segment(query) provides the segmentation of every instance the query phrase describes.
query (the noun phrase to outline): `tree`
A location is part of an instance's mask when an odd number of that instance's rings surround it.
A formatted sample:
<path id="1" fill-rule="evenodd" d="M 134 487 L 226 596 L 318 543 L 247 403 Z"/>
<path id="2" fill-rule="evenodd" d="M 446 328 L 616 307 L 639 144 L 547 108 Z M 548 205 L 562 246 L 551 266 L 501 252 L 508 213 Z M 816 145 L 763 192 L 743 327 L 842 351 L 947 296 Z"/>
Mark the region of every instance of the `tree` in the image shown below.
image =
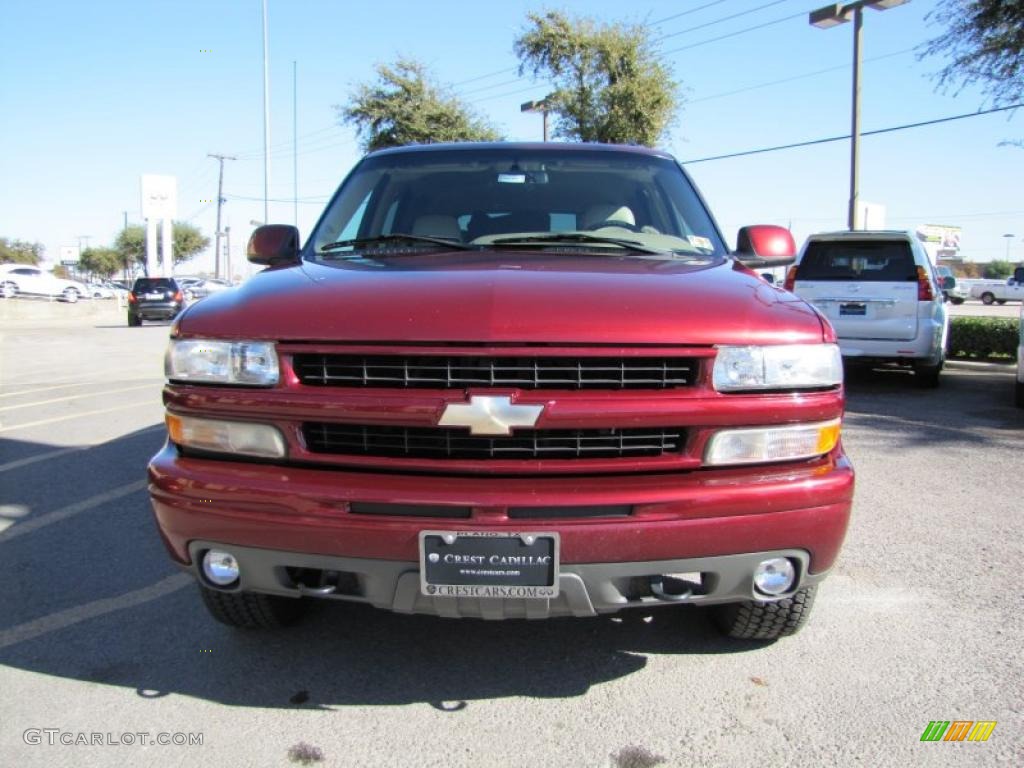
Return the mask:
<path id="1" fill-rule="evenodd" d="M 187 261 L 209 246 L 211 240 L 203 235 L 198 228 L 186 222 L 174 221 L 172 229 L 172 246 L 175 264 Z M 115 241 L 114 247 L 125 267 L 131 264 L 146 264 L 145 246 L 146 236 L 145 228 L 140 225 L 131 225 L 121 231 Z M 158 238 L 157 262 L 161 262 L 163 258 L 162 249 L 162 238 Z"/>
<path id="2" fill-rule="evenodd" d="M 555 90 L 544 100 L 556 116 L 555 135 L 576 141 L 652 145 L 664 138 L 681 102 L 671 68 L 658 56 L 648 27 L 620 23 L 600 24 L 589 18 L 571 17 L 552 11 L 544 14 L 529 13 L 529 26 L 515 41 L 514 50 L 520 61 L 519 72 L 550 80 Z"/>
<path id="3" fill-rule="evenodd" d="M 1013 274 L 1015 266 L 1012 262 L 998 259 L 986 263 L 984 269 L 984 277 L 988 279 L 999 279 L 1001 280 L 1009 278 Z"/>
<path id="4" fill-rule="evenodd" d="M 423 65 L 411 59 L 401 58 L 393 65 L 377 64 L 376 69 L 378 80 L 374 83 L 359 85 L 346 104 L 335 106 L 341 121 L 355 126 L 362 148 L 367 152 L 382 148 L 417 143 L 499 140 L 500 135 L 447 89 L 435 83 Z"/>
<path id="5" fill-rule="evenodd" d="M 1024 4 L 1019 0 L 943 0 L 943 4 L 929 14 L 929 18 L 947 27 L 947 32 L 922 45 L 920 57 L 939 56 L 948 58 L 949 62 L 937 75 L 940 87 L 947 87 L 958 82 L 958 90 L 977 83 L 996 106 L 1006 106 L 1024 102 Z"/>
<path id="6" fill-rule="evenodd" d="M 5 237 L 0 237 L 0 263 L 12 263 L 36 265 L 41 261 L 44 251 L 43 246 L 39 243 L 30 243 L 19 240 L 12 240 Z"/>
<path id="7" fill-rule="evenodd" d="M 120 253 L 116 248 L 102 247 L 100 248 L 90 248 L 83 251 L 80 256 L 79 269 L 99 277 L 108 278 L 124 268 L 124 262 Z"/>

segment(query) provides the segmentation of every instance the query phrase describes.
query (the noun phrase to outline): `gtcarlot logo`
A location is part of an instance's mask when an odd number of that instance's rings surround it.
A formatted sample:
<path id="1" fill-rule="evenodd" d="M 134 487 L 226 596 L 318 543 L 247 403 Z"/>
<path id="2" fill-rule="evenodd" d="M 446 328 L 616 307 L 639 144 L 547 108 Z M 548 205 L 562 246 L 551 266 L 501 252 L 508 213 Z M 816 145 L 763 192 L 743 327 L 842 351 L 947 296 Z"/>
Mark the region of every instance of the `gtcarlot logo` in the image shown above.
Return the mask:
<path id="1" fill-rule="evenodd" d="M 45 744 L 49 745 L 80 746 L 148 746 L 152 745 L 167 746 L 203 746 L 204 733 L 161 732 L 155 734 L 147 732 L 101 732 L 69 731 L 57 728 L 28 728 L 23 733 L 23 743 L 33 746 Z"/>

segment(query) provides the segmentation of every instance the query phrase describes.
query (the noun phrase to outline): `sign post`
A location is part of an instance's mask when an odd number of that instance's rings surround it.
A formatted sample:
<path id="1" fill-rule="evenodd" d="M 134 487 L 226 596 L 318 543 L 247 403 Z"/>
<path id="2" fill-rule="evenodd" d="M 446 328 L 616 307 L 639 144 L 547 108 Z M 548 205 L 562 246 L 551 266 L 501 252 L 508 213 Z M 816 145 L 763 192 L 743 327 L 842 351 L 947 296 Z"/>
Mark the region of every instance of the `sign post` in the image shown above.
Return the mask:
<path id="1" fill-rule="evenodd" d="M 173 266 L 172 237 L 173 219 L 177 214 L 177 190 L 176 177 L 148 174 L 141 176 L 141 204 L 142 214 L 146 221 L 146 274 L 154 277 L 157 273 L 157 222 L 162 220 L 163 240 L 163 256 L 160 274 L 166 277 L 171 276 Z"/>

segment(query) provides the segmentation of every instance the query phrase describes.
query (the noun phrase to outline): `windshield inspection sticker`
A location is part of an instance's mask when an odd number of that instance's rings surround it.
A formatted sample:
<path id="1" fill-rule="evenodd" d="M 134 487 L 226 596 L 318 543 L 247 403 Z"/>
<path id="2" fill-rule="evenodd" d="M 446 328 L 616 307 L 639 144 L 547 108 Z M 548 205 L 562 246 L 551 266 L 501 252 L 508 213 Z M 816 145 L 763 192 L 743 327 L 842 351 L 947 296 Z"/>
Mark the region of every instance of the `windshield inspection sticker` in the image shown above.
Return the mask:
<path id="1" fill-rule="evenodd" d="M 687 239 L 693 247 L 703 250 L 711 251 L 713 248 L 711 240 L 702 236 L 690 235 Z"/>

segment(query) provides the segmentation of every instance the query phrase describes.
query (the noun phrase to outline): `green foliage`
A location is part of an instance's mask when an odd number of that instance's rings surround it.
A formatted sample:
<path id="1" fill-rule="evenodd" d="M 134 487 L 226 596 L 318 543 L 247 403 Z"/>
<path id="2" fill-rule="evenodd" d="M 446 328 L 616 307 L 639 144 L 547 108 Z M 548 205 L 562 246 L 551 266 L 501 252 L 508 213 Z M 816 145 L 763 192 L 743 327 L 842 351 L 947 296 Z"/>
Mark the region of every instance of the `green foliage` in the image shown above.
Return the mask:
<path id="1" fill-rule="evenodd" d="M 1019 320 L 1015 318 L 971 317 L 958 316 L 951 318 L 948 350 L 951 357 L 969 357 L 986 358 L 995 356 L 1015 358 L 1019 339 Z"/>
<path id="2" fill-rule="evenodd" d="M 30 243 L 19 240 L 12 240 L 5 237 L 0 237 L 0 263 L 14 263 L 36 265 L 41 261 L 44 251 L 43 246 L 39 243 Z"/>
<path id="3" fill-rule="evenodd" d="M 124 268 L 125 264 L 119 251 L 114 248 L 104 247 L 102 248 L 90 248 L 83 251 L 80 256 L 79 269 L 95 276 L 108 278 Z"/>
<path id="4" fill-rule="evenodd" d="M 520 74 L 527 72 L 550 81 L 554 89 L 545 100 L 556 117 L 555 136 L 577 141 L 631 144 L 653 146 L 665 136 L 680 102 L 678 87 L 670 68 L 657 53 L 648 27 L 621 23 L 600 24 L 589 18 L 572 17 L 552 10 L 544 14 L 530 13 L 528 26 L 515 41 L 514 50 L 520 61 Z"/>
<path id="5" fill-rule="evenodd" d="M 936 75 L 942 88 L 958 83 L 958 89 L 977 84 L 996 106 L 1016 104 L 1024 100 L 1024 3 L 1019 0 L 943 0 L 939 8 L 929 13 L 929 18 L 946 27 L 945 33 L 925 43 L 921 50 L 921 57 L 938 56 L 950 62 Z"/>
<path id="6" fill-rule="evenodd" d="M 175 221 L 172 228 L 172 245 L 175 264 L 187 261 L 209 246 L 211 240 L 202 234 L 198 228 L 188 223 Z M 120 232 L 115 241 L 114 247 L 123 263 L 145 265 L 146 259 L 145 253 L 146 231 L 142 225 L 131 225 Z M 162 261 L 162 236 L 157 243 L 158 262 Z"/>
<path id="7" fill-rule="evenodd" d="M 443 87 L 435 83 L 421 63 L 405 58 L 401 58 L 392 65 L 380 64 L 376 66 L 377 82 L 360 84 L 345 105 L 336 105 L 341 121 L 355 126 L 362 148 L 367 152 L 382 148 L 420 143 L 499 140 L 500 136 L 496 131 L 473 113 L 471 109 Z"/>
<path id="8" fill-rule="evenodd" d="M 988 279 L 1006 279 L 1013 275 L 1015 266 L 1012 262 L 1004 260 L 994 260 L 984 264 L 984 277 Z"/>

